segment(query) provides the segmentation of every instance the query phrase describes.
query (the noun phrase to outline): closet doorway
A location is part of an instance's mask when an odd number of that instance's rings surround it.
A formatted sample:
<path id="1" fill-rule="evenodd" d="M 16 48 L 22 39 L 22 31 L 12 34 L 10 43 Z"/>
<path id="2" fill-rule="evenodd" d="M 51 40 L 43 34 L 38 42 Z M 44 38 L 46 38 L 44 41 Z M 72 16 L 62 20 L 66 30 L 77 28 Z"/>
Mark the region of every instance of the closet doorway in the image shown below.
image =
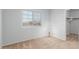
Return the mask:
<path id="1" fill-rule="evenodd" d="M 67 34 L 67 40 L 76 41 L 78 41 L 79 39 L 79 9 L 69 9 L 71 10 L 67 10 L 66 25 L 66 34 L 67 32 L 66 36 Z"/>

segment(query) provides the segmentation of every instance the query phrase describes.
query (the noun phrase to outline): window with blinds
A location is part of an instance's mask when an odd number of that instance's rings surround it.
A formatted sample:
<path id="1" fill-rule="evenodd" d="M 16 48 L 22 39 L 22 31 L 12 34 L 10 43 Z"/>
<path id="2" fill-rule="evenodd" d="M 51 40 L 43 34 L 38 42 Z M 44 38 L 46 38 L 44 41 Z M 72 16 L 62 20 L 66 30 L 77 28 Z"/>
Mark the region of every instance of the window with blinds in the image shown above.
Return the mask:
<path id="1" fill-rule="evenodd" d="M 41 16 L 39 12 L 31 11 L 29 11 L 25 10 L 24 12 L 23 10 L 23 14 L 22 25 L 25 26 L 40 26 L 41 24 L 41 17 L 39 16 Z"/>

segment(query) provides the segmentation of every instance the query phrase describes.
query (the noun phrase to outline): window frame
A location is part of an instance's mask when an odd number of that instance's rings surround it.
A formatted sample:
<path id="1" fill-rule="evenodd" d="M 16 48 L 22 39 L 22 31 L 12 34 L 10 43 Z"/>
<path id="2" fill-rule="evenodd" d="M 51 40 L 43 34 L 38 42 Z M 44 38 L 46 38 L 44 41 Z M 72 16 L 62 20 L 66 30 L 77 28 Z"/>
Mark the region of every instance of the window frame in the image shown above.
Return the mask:
<path id="1" fill-rule="evenodd" d="M 41 13 L 36 11 L 31 11 L 31 10 L 24 10 L 22 11 L 22 26 L 23 28 L 27 28 L 27 27 L 35 27 L 38 26 L 38 27 L 41 26 Z M 32 21 L 31 21 L 32 22 L 32 25 L 23 25 L 23 24 L 25 21 L 23 20 L 24 19 L 24 16 L 23 15 L 24 15 L 24 12 L 28 12 L 29 11 L 32 12 L 32 18 L 31 19 Z M 37 19 L 38 19 L 38 17 L 39 17 L 39 20 L 34 19 L 34 17 L 36 17 L 36 15 L 34 15 L 36 13 L 36 14 L 39 14 L 39 16 L 37 15 L 38 16 Z M 36 20 L 37 23 L 35 23 L 36 25 L 35 26 L 33 22 L 34 22 L 34 20 Z M 25 18 L 27 20 L 27 18 Z"/>

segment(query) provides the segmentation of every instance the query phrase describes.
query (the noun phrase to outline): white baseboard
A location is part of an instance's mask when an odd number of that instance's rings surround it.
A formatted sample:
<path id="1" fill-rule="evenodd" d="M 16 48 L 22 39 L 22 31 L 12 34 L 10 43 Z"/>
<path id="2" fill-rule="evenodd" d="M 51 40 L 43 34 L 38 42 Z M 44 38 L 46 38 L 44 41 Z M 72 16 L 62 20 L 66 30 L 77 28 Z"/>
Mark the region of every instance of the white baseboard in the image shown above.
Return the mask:
<path id="1" fill-rule="evenodd" d="M 38 39 L 43 37 L 47 37 L 47 35 L 43 36 L 33 37 L 29 39 L 23 39 L 19 41 L 14 42 L 10 42 L 6 44 L 2 44 L 2 46 L 5 46 L 17 43 L 30 40 L 34 39 Z"/>

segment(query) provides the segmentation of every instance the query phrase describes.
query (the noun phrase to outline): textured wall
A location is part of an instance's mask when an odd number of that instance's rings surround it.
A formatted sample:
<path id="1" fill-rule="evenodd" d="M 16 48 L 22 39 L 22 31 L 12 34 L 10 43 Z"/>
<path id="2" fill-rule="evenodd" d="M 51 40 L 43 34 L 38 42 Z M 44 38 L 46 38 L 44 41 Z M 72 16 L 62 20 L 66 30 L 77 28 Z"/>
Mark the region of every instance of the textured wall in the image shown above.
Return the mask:
<path id="1" fill-rule="evenodd" d="M 64 9 L 53 9 L 55 10 L 51 10 L 51 34 L 56 37 L 60 39 L 66 40 L 66 10 Z"/>
<path id="2" fill-rule="evenodd" d="M 13 43 L 20 41 L 23 41 L 29 39 L 36 38 L 44 36 L 48 36 L 48 25 L 49 15 L 48 10 L 36 10 L 38 9 L 34 10 L 36 9 L 32 10 L 32 11 L 36 11 L 41 13 L 41 18 L 42 22 L 41 20 L 42 26 L 35 27 L 31 27 L 27 28 L 28 27 L 24 28 L 22 26 L 22 12 L 23 10 L 18 9 L 20 10 L 15 9 L 11 10 L 12 9 L 7 9 L 6 11 L 5 8 L 2 12 L 3 20 L 3 45 L 5 45 Z"/>

